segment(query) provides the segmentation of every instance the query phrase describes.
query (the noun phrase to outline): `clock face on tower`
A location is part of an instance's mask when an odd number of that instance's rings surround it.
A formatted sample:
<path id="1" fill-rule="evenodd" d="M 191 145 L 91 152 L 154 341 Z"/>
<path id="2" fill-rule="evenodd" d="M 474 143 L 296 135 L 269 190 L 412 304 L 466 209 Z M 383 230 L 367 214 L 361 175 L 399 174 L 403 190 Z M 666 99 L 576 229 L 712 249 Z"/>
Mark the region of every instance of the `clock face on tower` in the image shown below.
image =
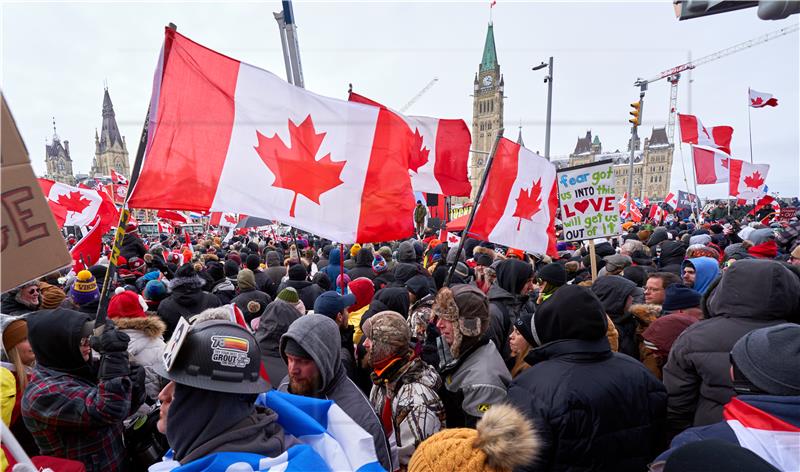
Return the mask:
<path id="1" fill-rule="evenodd" d="M 483 86 L 488 87 L 490 87 L 491 86 L 493 81 L 491 76 L 485 76 L 483 79 Z"/>

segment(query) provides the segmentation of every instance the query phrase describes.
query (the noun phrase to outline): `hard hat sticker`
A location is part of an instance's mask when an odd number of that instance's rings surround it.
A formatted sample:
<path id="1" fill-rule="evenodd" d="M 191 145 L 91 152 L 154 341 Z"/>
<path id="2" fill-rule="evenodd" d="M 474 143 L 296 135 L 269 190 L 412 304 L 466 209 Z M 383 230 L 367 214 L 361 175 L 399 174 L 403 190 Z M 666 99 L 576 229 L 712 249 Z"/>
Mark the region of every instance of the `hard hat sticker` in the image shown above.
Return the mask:
<path id="1" fill-rule="evenodd" d="M 211 339 L 212 356 L 211 360 L 224 366 L 229 367 L 242 368 L 246 366 L 250 363 L 250 358 L 248 354 L 249 348 L 249 341 L 242 338 L 231 336 L 212 336 Z"/>
<path id="2" fill-rule="evenodd" d="M 166 371 L 169 372 L 186 337 L 191 326 L 189 322 L 185 318 L 181 317 L 178 321 L 177 325 L 170 339 L 165 346 L 162 359 L 163 360 Z"/>

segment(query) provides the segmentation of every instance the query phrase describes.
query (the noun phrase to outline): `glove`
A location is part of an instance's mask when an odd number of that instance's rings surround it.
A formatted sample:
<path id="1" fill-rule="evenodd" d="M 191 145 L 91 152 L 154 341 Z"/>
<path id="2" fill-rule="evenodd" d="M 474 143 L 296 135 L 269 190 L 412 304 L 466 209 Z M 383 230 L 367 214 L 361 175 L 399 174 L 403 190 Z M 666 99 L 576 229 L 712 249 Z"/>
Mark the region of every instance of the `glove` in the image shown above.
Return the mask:
<path id="1" fill-rule="evenodd" d="M 131 410 L 137 409 L 141 404 L 147 400 L 145 382 L 146 375 L 145 368 L 137 364 L 130 364 L 130 377 L 132 382 L 131 405 Z"/>
<path id="2" fill-rule="evenodd" d="M 118 330 L 112 321 L 108 320 L 106 323 L 104 332 L 99 336 L 92 336 L 90 342 L 91 348 L 102 354 L 107 353 L 123 353 L 127 351 L 128 344 L 130 340 L 129 336 L 125 333 Z"/>
<path id="3" fill-rule="evenodd" d="M 109 352 L 101 355 L 98 378 L 102 380 L 107 380 L 120 377 L 125 377 L 130 375 L 130 370 L 129 357 L 127 352 Z"/>

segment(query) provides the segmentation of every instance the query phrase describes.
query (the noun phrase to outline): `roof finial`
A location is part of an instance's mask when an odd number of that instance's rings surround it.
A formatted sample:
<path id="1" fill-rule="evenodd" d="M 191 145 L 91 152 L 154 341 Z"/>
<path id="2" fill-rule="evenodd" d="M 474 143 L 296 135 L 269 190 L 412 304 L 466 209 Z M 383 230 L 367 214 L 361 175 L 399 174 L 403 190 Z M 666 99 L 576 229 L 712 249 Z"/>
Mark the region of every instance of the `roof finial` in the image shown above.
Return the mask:
<path id="1" fill-rule="evenodd" d="M 490 3 L 490 17 L 489 24 L 491 25 L 493 24 L 493 20 L 492 16 L 493 8 L 496 4 L 498 2 L 495 0 L 491 0 Z"/>
<path id="2" fill-rule="evenodd" d="M 107 77 L 106 79 L 105 77 L 103 82 L 104 86 L 104 91 L 107 91 L 108 89 Z"/>

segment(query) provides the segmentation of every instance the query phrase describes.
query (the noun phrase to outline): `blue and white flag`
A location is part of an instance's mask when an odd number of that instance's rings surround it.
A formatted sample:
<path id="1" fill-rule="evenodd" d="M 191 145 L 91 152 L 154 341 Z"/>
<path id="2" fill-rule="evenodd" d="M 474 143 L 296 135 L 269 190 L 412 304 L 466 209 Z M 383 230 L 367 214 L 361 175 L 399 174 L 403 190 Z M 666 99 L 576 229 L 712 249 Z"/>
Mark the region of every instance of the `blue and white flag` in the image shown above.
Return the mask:
<path id="1" fill-rule="evenodd" d="M 372 436 L 347 415 L 334 401 L 311 398 L 272 390 L 259 396 L 255 404 L 268 407 L 278 414 L 278 422 L 284 429 L 284 433 L 297 439 L 310 447 L 323 458 L 329 468 L 336 471 L 348 470 L 361 472 L 384 471 L 377 458 Z"/>
<path id="2" fill-rule="evenodd" d="M 266 472 L 288 472 L 319 471 L 326 472 L 332 470 L 325 462 L 309 445 L 294 445 L 278 457 L 272 458 L 257 454 L 242 452 L 221 452 L 212 454 L 183 465 L 176 461 L 167 458 L 163 461 L 152 465 L 148 468 L 148 472 Z"/>

